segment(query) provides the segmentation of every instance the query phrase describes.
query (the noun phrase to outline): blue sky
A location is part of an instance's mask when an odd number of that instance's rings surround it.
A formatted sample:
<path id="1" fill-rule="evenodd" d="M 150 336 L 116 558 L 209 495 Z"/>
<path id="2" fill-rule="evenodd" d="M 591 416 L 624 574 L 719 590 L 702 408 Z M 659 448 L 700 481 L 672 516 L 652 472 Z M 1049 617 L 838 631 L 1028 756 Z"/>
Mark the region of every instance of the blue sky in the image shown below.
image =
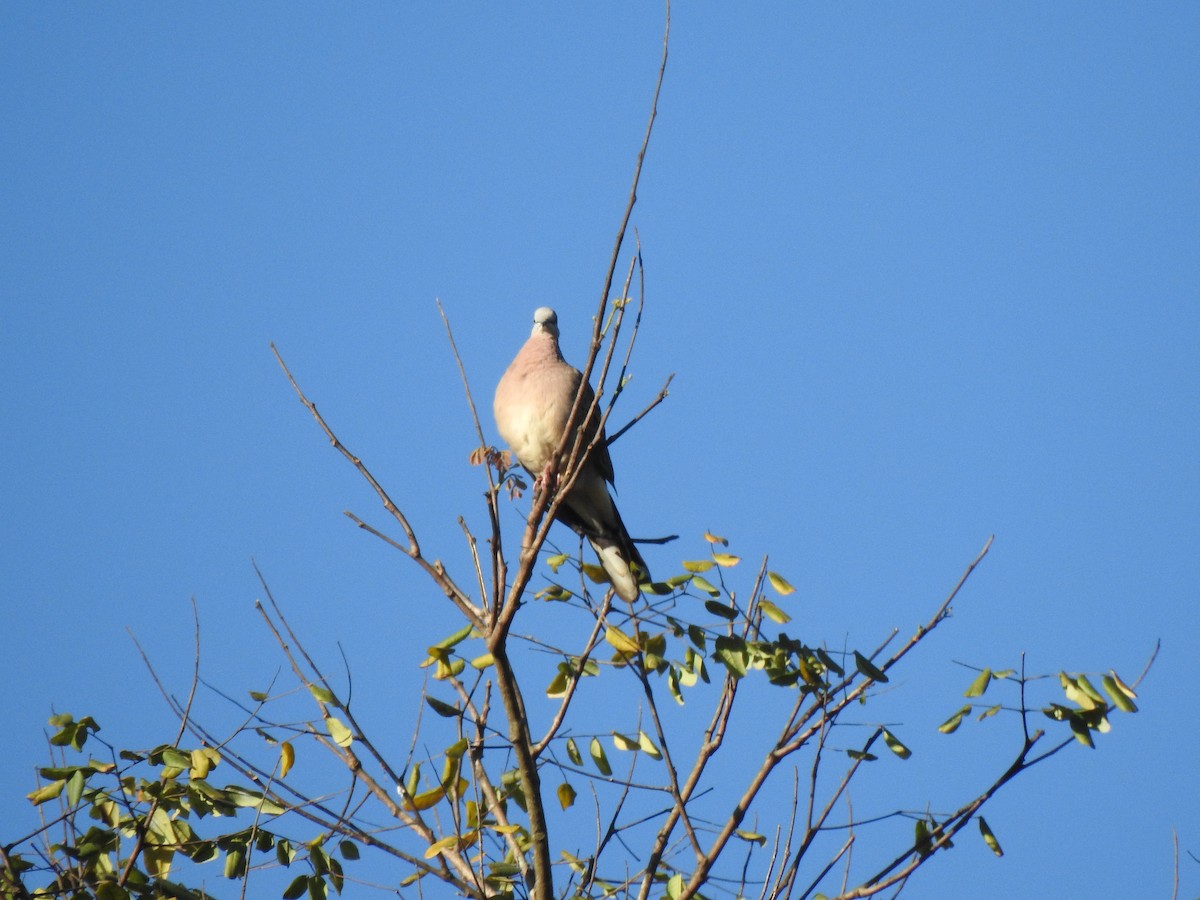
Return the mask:
<path id="1" fill-rule="evenodd" d="M 789 607 L 808 640 L 863 647 L 925 618 L 991 533 L 994 549 L 910 675 L 906 729 L 914 791 L 983 784 L 984 773 L 918 767 L 946 749 L 933 728 L 956 708 L 970 675 L 951 661 L 1045 671 L 1117 669 L 1129 680 L 1163 639 L 1136 717 L 1122 719 L 1094 753 L 1075 748 L 1019 781 L 987 813 L 1008 854 L 1002 861 L 966 841 L 913 885 L 919 896 L 1170 896 L 1173 827 L 1184 850 L 1200 855 L 1192 691 L 1200 681 L 1194 569 L 1200 530 L 1200 80 L 1196 79 L 1200 8 L 1193 4 L 677 4 L 670 63 L 635 215 L 646 264 L 646 313 L 621 422 L 676 372 L 669 401 L 614 447 L 622 512 L 634 534 L 680 533 L 679 543 L 647 552 L 657 575 L 703 553 L 702 531 L 725 533 L 749 560 L 764 554 L 799 588 Z M 557 308 L 567 357 L 580 363 L 658 69 L 662 12 L 655 4 L 464 6 L 242 4 L 89 6 L 7 2 L 0 11 L 0 359 L 4 508 L 0 552 L 5 729 L 0 734 L 0 822 L 34 821 L 25 801 L 51 708 L 96 716 L 111 740 L 133 745 L 163 740 L 171 723 L 127 635 L 130 627 L 179 689 L 190 671 L 190 597 L 200 605 L 207 675 L 232 692 L 261 686 L 279 665 L 253 612 L 255 559 L 294 622 L 332 662 L 340 639 L 361 683 L 407 698 L 425 645 L 453 628 L 453 614 L 414 569 L 340 515 L 345 508 L 383 525 L 369 490 L 322 439 L 268 353 L 273 340 L 339 435 L 392 490 L 437 556 L 466 565 L 456 515 L 483 522 L 480 475 L 466 464 L 476 440 L 434 299 L 444 303 L 482 408 L 541 304 Z M 962 738 L 974 761 L 1013 731 L 993 721 Z M 1200 863 L 1181 861 L 1184 892 L 1200 891 Z"/>

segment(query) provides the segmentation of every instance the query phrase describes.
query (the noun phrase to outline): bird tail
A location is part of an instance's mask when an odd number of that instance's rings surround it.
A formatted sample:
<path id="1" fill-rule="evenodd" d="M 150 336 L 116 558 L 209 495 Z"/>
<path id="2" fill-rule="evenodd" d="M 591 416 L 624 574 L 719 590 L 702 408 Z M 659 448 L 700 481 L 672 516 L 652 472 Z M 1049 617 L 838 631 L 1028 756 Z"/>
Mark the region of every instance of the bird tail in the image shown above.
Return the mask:
<path id="1" fill-rule="evenodd" d="M 634 602 L 639 594 L 638 581 L 630 566 L 631 562 L 624 548 L 617 541 L 605 536 L 589 536 L 588 540 L 595 551 L 603 568 L 608 575 L 618 596 L 628 602 Z"/>
<path id="2" fill-rule="evenodd" d="M 615 506 L 610 502 L 611 517 L 608 522 L 586 521 L 568 504 L 563 504 L 559 509 L 557 517 L 561 522 L 589 541 L 619 596 L 628 602 L 636 601 L 639 593 L 639 581 L 650 581 L 648 567 L 626 529 Z M 632 570 L 635 565 L 638 571 Z"/>

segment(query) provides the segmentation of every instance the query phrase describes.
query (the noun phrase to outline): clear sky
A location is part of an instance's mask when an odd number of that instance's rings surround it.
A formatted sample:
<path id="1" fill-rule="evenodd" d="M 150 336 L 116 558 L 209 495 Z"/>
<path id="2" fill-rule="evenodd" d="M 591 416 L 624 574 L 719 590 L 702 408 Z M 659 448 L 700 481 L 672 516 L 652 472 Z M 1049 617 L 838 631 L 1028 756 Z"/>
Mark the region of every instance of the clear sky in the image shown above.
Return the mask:
<path id="1" fill-rule="evenodd" d="M 620 422 L 637 412 L 675 372 L 670 401 L 613 447 L 623 516 L 635 534 L 680 533 L 678 544 L 646 551 L 657 575 L 703 553 L 702 531 L 725 533 L 749 560 L 764 554 L 799 588 L 789 607 L 806 640 L 865 647 L 926 617 L 991 533 L 996 546 L 904 684 L 917 699 L 902 725 L 915 759 L 880 761 L 916 795 L 952 783 L 961 799 L 984 782 L 989 739 L 1010 751 L 1014 724 L 992 721 L 949 739 L 936 733 L 971 676 L 951 661 L 1043 671 L 1116 669 L 1133 679 L 1161 637 L 1163 651 L 1141 690 L 1141 714 L 1120 719 L 1094 752 L 1075 747 L 1016 783 L 987 813 L 1008 854 L 998 861 L 973 839 L 922 872 L 913 896 L 1170 896 L 1173 827 L 1184 850 L 1200 856 L 1194 692 L 1200 681 L 1196 572 L 1200 519 L 1200 8 L 1196 3 L 679 4 L 674 11 L 670 64 L 635 214 L 646 263 L 647 312 Z M 567 357 L 580 363 L 659 67 L 662 10 L 655 4 L 6 4 L 0 5 L 0 348 L 2 449 L 0 822 L 7 840 L 34 816 L 25 801 L 52 709 L 96 716 L 110 741 L 136 746 L 168 739 L 170 720 L 125 630 L 132 629 L 178 691 L 187 688 L 194 596 L 202 619 L 205 673 L 227 691 L 261 688 L 280 663 L 254 613 L 254 557 L 297 626 L 331 662 L 341 640 L 360 686 L 407 710 L 424 646 L 453 628 L 455 616 L 413 567 L 340 515 L 346 507 L 382 526 L 375 500 L 299 406 L 267 349 L 272 339 L 343 440 L 388 484 L 436 555 L 466 565 L 456 515 L 482 522 L 480 474 L 466 463 L 476 440 L 434 300 L 443 301 L 482 408 L 541 304 L 557 308 Z M 973 748 L 961 772 L 920 766 L 956 739 Z M 1182 856 L 1184 896 L 1200 892 L 1200 864 Z"/>

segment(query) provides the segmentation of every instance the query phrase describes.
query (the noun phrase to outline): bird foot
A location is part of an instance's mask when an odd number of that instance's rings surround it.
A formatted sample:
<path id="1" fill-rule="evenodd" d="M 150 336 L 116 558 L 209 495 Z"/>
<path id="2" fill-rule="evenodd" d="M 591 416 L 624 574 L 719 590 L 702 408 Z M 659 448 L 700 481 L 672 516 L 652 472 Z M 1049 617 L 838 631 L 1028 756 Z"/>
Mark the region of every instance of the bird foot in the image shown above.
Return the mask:
<path id="1" fill-rule="evenodd" d="M 557 474 L 551 472 L 551 466 L 548 462 L 540 474 L 536 477 L 534 487 L 535 493 L 539 493 L 543 490 L 547 490 L 552 493 L 556 490 L 558 481 Z"/>

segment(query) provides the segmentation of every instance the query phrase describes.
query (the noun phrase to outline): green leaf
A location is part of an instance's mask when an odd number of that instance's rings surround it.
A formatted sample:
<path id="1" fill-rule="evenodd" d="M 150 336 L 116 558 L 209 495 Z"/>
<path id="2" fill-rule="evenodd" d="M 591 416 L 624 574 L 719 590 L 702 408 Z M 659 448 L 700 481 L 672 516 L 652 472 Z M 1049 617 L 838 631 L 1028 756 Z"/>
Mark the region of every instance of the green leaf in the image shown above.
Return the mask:
<path id="1" fill-rule="evenodd" d="M 1090 733 L 1090 729 L 1078 715 L 1071 711 L 1071 715 L 1068 718 L 1068 723 L 1074 737 L 1082 744 L 1090 749 L 1095 749 L 1094 741 Z"/>
<path id="2" fill-rule="evenodd" d="M 560 585 L 554 584 L 550 585 L 536 592 L 534 596 L 538 599 L 542 599 L 550 601 L 564 601 L 569 599 L 572 595 L 570 591 Z"/>
<path id="3" fill-rule="evenodd" d="M 1076 679 L 1069 676 L 1064 672 L 1060 672 L 1060 683 L 1068 699 L 1084 710 L 1090 710 L 1096 708 L 1097 704 L 1088 692 L 1081 687 Z"/>
<path id="4" fill-rule="evenodd" d="M 884 729 L 882 733 L 883 738 L 889 749 L 902 759 L 907 760 L 912 754 L 910 749 L 908 748 L 888 730 Z"/>
<path id="5" fill-rule="evenodd" d="M 970 712 L 972 708 L 970 705 L 965 705 L 942 724 L 938 728 L 939 732 L 946 734 L 950 734 L 957 730 L 963 720 L 964 716 Z"/>
<path id="6" fill-rule="evenodd" d="M 985 668 L 972 682 L 968 689 L 964 692 L 964 696 L 968 698 L 975 698 L 983 695 L 991 682 L 993 676 L 991 668 Z"/>
<path id="7" fill-rule="evenodd" d="M 595 766 L 600 773 L 605 776 L 611 776 L 612 770 L 603 747 L 598 738 L 593 737 L 590 742 L 589 747 L 589 753 Z"/>
<path id="8" fill-rule="evenodd" d="M 192 765 L 192 758 L 190 752 L 184 752 L 173 748 L 166 748 L 162 753 L 161 758 L 164 765 L 181 769 L 189 769 Z"/>
<path id="9" fill-rule="evenodd" d="M 796 588 L 780 574 L 772 571 L 768 573 L 768 579 L 773 589 L 781 596 L 786 596 L 795 592 Z"/>
<path id="10" fill-rule="evenodd" d="M 878 668 L 859 652 L 855 650 L 854 654 L 856 667 L 859 673 L 872 680 L 881 683 L 887 683 L 889 679 L 885 673 Z"/>
<path id="11" fill-rule="evenodd" d="M 928 827 L 924 819 L 918 819 L 915 824 L 914 829 L 915 834 L 914 839 L 914 849 L 920 856 L 923 859 L 929 856 L 933 851 L 932 841 Z"/>
<path id="12" fill-rule="evenodd" d="M 580 859 L 572 855 L 564 850 L 560 850 L 560 853 L 572 871 L 579 875 L 583 875 L 587 872 L 588 866 L 588 862 Z M 517 874 L 519 867 L 514 871 L 509 874 Z"/>
<path id="13" fill-rule="evenodd" d="M 870 762 L 872 761 L 876 761 L 878 757 L 868 752 L 850 749 L 847 749 L 846 752 L 849 757 L 855 760 Z"/>
<path id="14" fill-rule="evenodd" d="M 73 807 L 78 804 L 85 786 L 85 778 L 83 769 L 78 769 L 67 782 L 66 787 L 67 799 L 69 806 Z"/>
<path id="15" fill-rule="evenodd" d="M 1131 695 L 1121 688 L 1119 681 L 1112 674 L 1103 676 L 1102 683 L 1104 690 L 1116 708 L 1127 713 L 1137 713 L 1138 708 L 1131 698 Z"/>
<path id="16" fill-rule="evenodd" d="M 980 832 L 984 840 L 987 845 L 998 858 L 1004 855 L 1001 846 L 990 828 L 982 816 L 978 816 L 978 823 Z"/>
<path id="17" fill-rule="evenodd" d="M 439 716 L 447 718 L 455 718 L 461 716 L 461 710 L 457 707 L 428 695 L 425 695 L 425 701 Z"/>
<path id="18" fill-rule="evenodd" d="M 1133 700 L 1137 698 L 1137 695 L 1133 688 L 1126 684 L 1117 674 L 1114 670 L 1110 669 L 1109 673 L 1118 689 L 1130 699 Z"/>
<path id="19" fill-rule="evenodd" d="M 328 704 L 332 704 L 336 705 L 336 700 L 332 691 L 325 687 L 320 685 L 310 683 L 308 687 L 313 697 L 320 702 Z"/>
<path id="20" fill-rule="evenodd" d="M 714 565 L 714 561 L 710 560 L 702 560 L 688 561 L 686 560 L 681 563 L 684 570 L 693 574 L 703 573 L 712 569 Z"/>
<path id="21" fill-rule="evenodd" d="M 691 579 L 691 584 L 699 590 L 708 594 L 713 597 L 719 596 L 721 591 L 700 575 L 693 575 Z"/>
<path id="22" fill-rule="evenodd" d="M 433 645 L 434 648 L 443 649 L 449 649 L 454 647 L 470 636 L 473 626 L 467 625 L 454 633 Z M 431 648 L 430 656 L 434 655 Z"/>
<path id="23" fill-rule="evenodd" d="M 567 673 L 560 668 L 546 689 L 546 696 L 552 698 L 559 698 L 565 695 L 568 687 L 569 681 Z"/>
<path id="24" fill-rule="evenodd" d="M 88 775 L 97 770 L 91 766 L 67 766 L 63 767 L 43 767 L 38 769 L 39 776 L 47 780 L 65 780 L 70 779 L 77 771 L 85 770 Z"/>
<path id="25" fill-rule="evenodd" d="M 26 795 L 33 805 L 39 805 L 53 799 L 57 798 L 62 792 L 66 784 L 66 780 L 58 780 L 49 783 Z"/>
<path id="26" fill-rule="evenodd" d="M 738 829 L 733 833 L 739 838 L 746 841 L 754 843 L 761 847 L 765 846 L 767 838 L 764 835 L 754 832 Z"/>
<path id="27" fill-rule="evenodd" d="M 566 752 L 571 762 L 577 766 L 582 764 L 582 757 L 574 738 L 568 738 L 566 742 Z"/>
<path id="28" fill-rule="evenodd" d="M 766 617 L 779 624 L 784 624 L 790 621 L 792 618 L 773 603 L 765 599 L 760 599 L 759 603 L 759 607 Z"/>
<path id="29" fill-rule="evenodd" d="M 562 553 L 550 556 L 546 560 L 547 564 L 555 574 L 556 574 L 561 566 L 570 559 L 570 555 L 566 553 Z"/>
<path id="30" fill-rule="evenodd" d="M 324 721 L 329 733 L 330 738 L 338 745 L 345 748 L 349 747 L 353 741 L 353 736 L 351 732 L 338 718 L 331 716 L 327 716 Z"/>
<path id="31" fill-rule="evenodd" d="M 415 762 L 413 766 L 409 771 L 404 785 L 405 791 L 409 796 L 414 795 L 419 791 L 420 780 L 421 762 Z"/>
<path id="32" fill-rule="evenodd" d="M 730 606 L 720 603 L 715 600 L 710 600 L 705 602 L 705 608 L 709 613 L 728 620 L 734 620 L 737 616 L 737 610 Z"/>
<path id="33" fill-rule="evenodd" d="M 1086 675 L 1080 674 L 1075 679 L 1077 686 L 1098 705 L 1103 706 L 1106 702 L 1101 694 L 1090 682 Z"/>
<path id="34" fill-rule="evenodd" d="M 844 676 L 844 670 L 839 664 L 835 662 L 828 652 L 821 648 L 817 648 L 815 652 L 818 658 L 825 667 L 833 672 L 839 677 Z"/>
<path id="35" fill-rule="evenodd" d="M 720 636 L 714 643 L 713 657 L 726 666 L 727 671 L 736 678 L 743 678 L 746 674 L 749 660 L 749 656 L 745 641 L 738 637 Z"/>
<path id="36" fill-rule="evenodd" d="M 265 692 L 253 691 L 248 691 L 250 698 L 258 702 L 265 702 L 268 698 L 269 695 Z"/>
<path id="37" fill-rule="evenodd" d="M 1002 709 L 1003 704 L 995 704 L 978 715 L 977 720 L 981 721 L 994 715 Z"/>
<path id="38" fill-rule="evenodd" d="M 556 793 L 561 808 L 565 810 L 571 807 L 574 803 L 576 796 L 576 792 L 570 784 L 564 781 L 557 789 Z"/>
<path id="39" fill-rule="evenodd" d="M 229 802 L 238 807 L 245 808 L 260 809 L 264 815 L 282 815 L 286 810 L 281 806 L 266 797 L 262 792 L 248 789 L 238 786 L 230 786 L 225 789 L 224 793 Z"/>
<path id="40" fill-rule="evenodd" d="M 308 884 L 309 875 L 300 875 L 293 880 L 284 891 L 282 897 L 286 900 L 297 900 L 306 892 Z"/>
<path id="41" fill-rule="evenodd" d="M 680 873 L 674 873 L 667 881 L 664 896 L 665 900 L 677 900 L 682 894 L 685 886 L 683 878 Z"/>
<path id="42" fill-rule="evenodd" d="M 239 847 L 229 851 L 226 855 L 224 869 L 224 876 L 228 879 L 235 879 L 244 876 L 246 872 L 246 858 L 244 849 Z"/>

